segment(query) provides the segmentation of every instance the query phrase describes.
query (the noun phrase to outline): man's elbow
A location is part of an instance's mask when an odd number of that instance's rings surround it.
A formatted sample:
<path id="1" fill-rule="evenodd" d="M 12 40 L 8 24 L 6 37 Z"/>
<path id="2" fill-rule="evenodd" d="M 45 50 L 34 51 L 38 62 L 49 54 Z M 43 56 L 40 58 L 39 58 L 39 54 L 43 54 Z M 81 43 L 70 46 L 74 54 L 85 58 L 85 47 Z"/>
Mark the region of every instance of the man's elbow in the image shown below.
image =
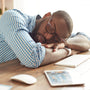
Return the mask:
<path id="1" fill-rule="evenodd" d="M 41 65 L 37 64 L 39 62 L 35 62 L 35 63 L 27 65 L 25 65 L 26 67 L 31 68 L 37 68 Z"/>
<path id="2" fill-rule="evenodd" d="M 88 51 L 90 48 L 90 44 L 86 44 L 88 45 L 82 49 L 85 51 Z"/>
<path id="3" fill-rule="evenodd" d="M 28 60 L 24 62 L 21 61 L 21 64 L 28 68 L 37 68 L 41 65 L 39 63 L 41 62 L 38 61 Z"/>
<path id="4" fill-rule="evenodd" d="M 90 44 L 88 43 L 84 43 L 77 49 L 80 51 L 88 51 L 90 48 Z"/>

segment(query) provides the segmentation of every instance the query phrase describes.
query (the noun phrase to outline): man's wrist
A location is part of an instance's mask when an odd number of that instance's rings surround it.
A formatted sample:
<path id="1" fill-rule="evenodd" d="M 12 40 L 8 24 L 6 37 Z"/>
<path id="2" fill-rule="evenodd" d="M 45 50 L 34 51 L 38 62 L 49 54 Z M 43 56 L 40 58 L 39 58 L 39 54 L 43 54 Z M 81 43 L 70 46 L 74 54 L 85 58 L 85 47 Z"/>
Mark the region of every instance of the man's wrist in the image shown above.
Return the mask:
<path id="1" fill-rule="evenodd" d="M 71 49 L 69 48 L 65 48 L 65 49 L 67 52 L 67 56 L 70 56 L 71 54 Z"/>

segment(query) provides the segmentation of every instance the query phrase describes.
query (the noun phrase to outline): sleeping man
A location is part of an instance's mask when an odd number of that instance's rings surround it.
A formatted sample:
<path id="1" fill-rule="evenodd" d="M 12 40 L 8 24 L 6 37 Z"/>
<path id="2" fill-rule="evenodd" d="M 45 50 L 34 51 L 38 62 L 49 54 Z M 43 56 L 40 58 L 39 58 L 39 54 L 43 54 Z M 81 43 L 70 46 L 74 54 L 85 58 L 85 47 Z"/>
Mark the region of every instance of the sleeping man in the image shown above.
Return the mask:
<path id="1" fill-rule="evenodd" d="M 44 15 L 42 19 L 39 15 L 34 16 L 30 16 L 25 14 L 18 10 L 14 9 L 13 9 L 5 12 L 0 19 L 0 63 L 4 62 L 18 58 L 21 64 L 26 66 L 27 67 L 32 68 L 36 68 L 40 66 L 49 64 L 57 61 L 72 54 L 73 53 L 72 50 L 76 50 L 76 53 L 82 51 L 87 51 L 90 47 L 90 42 L 88 37 L 84 34 L 80 33 L 80 32 L 75 35 L 71 35 L 73 28 L 73 24 L 72 20 L 70 16 L 67 12 L 63 11 L 57 11 L 52 14 L 50 12 Z"/>

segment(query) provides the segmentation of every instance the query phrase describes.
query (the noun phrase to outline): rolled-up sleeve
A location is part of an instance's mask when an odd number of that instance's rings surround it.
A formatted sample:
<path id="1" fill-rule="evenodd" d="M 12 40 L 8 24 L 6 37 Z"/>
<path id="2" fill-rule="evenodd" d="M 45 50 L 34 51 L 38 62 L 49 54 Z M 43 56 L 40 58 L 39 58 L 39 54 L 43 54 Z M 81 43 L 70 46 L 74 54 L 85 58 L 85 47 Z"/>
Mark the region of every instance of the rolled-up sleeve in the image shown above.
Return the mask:
<path id="1" fill-rule="evenodd" d="M 21 64 L 26 65 L 24 66 L 35 68 L 39 66 L 40 66 L 41 63 L 44 58 L 45 54 L 45 49 L 42 45 L 41 47 L 41 43 L 35 43 L 33 40 L 26 31 L 22 30 L 21 31 L 17 31 L 14 35 L 13 40 L 12 38 L 13 42 L 12 40 L 13 43 L 10 45 L 13 46 L 13 50 L 14 50 L 17 56 L 21 62 Z"/>
<path id="2" fill-rule="evenodd" d="M 26 31 L 23 30 L 21 31 L 14 32 L 16 33 L 12 36 L 14 37 L 10 37 L 12 38 L 12 44 L 9 45 L 14 47 L 12 47 L 15 52 L 15 53 L 20 61 L 21 61 L 21 64 L 26 65 L 24 66 L 35 68 L 39 66 L 40 66 L 41 63 L 44 58 L 45 54 L 45 49 L 42 45 L 41 47 L 41 43 L 35 43 L 33 40 Z"/>
<path id="3" fill-rule="evenodd" d="M 5 40 L 14 52 L 19 60 L 20 60 L 21 64 L 26 66 L 27 67 L 34 68 L 39 67 L 43 60 L 45 55 L 45 47 L 41 46 L 41 43 L 36 43 L 31 37 L 28 33 L 29 29 L 28 31 L 28 28 L 26 28 L 27 24 L 26 26 L 26 21 L 22 19 L 24 18 L 19 15 L 15 15 L 19 13 L 15 13 L 13 17 L 13 15 L 14 11 L 8 11 L 10 12 L 6 12 L 1 19 L 2 21 L 2 31 L 1 31 L 3 35 L 5 38 Z M 3 23 L 4 21 L 4 25 Z"/>

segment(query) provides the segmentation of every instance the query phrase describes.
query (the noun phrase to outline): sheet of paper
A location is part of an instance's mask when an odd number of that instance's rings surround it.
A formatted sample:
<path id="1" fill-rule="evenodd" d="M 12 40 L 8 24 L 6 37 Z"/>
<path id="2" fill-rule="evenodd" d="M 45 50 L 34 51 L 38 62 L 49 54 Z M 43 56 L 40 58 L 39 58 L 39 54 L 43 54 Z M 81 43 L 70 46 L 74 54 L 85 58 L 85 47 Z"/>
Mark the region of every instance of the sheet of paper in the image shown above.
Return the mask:
<path id="1" fill-rule="evenodd" d="M 12 86 L 6 85 L 4 85 L 0 84 L 0 90 L 11 90 Z"/>
<path id="2" fill-rule="evenodd" d="M 90 55 L 73 55 L 71 56 L 66 58 L 54 64 L 64 66 L 73 67 L 74 68 L 83 63 L 89 59 L 90 59 Z"/>

